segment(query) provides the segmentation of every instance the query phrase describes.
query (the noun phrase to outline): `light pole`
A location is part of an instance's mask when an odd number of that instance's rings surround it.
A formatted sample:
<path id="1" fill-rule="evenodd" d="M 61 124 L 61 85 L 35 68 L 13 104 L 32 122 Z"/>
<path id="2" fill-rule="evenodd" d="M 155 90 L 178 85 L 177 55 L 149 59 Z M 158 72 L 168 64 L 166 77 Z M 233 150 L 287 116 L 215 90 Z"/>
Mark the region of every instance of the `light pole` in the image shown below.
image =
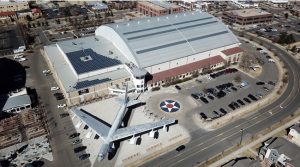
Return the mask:
<path id="1" fill-rule="evenodd" d="M 243 133 L 243 129 L 240 129 L 241 132 L 240 145 L 242 144 Z"/>

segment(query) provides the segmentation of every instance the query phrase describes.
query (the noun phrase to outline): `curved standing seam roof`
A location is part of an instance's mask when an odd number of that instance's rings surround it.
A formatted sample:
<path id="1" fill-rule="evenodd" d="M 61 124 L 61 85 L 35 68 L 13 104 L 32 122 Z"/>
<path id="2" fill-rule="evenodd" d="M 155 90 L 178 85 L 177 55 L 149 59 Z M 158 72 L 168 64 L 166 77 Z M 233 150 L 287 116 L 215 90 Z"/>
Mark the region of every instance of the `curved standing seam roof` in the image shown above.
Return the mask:
<path id="1" fill-rule="evenodd" d="M 185 12 L 187 13 L 182 13 L 136 20 L 132 21 L 110 24 L 99 27 L 96 31 L 96 35 L 99 35 L 111 40 L 114 45 L 130 60 L 136 63 L 138 67 L 147 67 L 177 59 L 191 55 L 230 45 L 240 43 L 229 29 L 221 22 L 218 19 L 207 13 L 202 12 Z"/>

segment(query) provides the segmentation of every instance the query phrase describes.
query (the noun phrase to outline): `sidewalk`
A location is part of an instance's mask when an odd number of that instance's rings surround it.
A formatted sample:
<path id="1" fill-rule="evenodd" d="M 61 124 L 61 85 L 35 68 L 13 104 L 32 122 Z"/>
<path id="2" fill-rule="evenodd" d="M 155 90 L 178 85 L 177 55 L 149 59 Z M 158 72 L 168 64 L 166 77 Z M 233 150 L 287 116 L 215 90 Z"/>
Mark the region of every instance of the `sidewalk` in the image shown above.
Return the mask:
<path id="1" fill-rule="evenodd" d="M 213 167 L 218 167 L 235 158 L 239 156 L 239 154 L 240 154 L 253 147 L 258 144 L 262 143 L 263 142 L 269 138 L 272 137 L 279 132 L 286 129 L 287 128 L 294 124 L 300 120 L 300 116 L 297 116 L 297 117 L 287 123 L 272 131 L 252 142 L 246 145 L 232 153 L 226 156 L 214 163 L 208 166 Z M 299 109 L 297 112 L 300 111 Z"/>

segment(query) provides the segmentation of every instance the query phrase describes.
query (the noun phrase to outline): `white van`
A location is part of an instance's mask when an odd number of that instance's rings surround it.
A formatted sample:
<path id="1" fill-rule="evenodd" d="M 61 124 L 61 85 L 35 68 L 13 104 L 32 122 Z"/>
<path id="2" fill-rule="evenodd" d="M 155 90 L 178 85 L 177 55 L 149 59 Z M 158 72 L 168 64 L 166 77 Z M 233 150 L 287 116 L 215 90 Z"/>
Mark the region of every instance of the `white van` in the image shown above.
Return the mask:
<path id="1" fill-rule="evenodd" d="M 24 58 L 24 54 L 20 53 L 22 54 L 16 54 L 14 55 L 14 59 L 17 59 Z"/>
<path id="2" fill-rule="evenodd" d="M 268 62 L 274 63 L 276 62 L 272 59 L 268 59 Z"/>

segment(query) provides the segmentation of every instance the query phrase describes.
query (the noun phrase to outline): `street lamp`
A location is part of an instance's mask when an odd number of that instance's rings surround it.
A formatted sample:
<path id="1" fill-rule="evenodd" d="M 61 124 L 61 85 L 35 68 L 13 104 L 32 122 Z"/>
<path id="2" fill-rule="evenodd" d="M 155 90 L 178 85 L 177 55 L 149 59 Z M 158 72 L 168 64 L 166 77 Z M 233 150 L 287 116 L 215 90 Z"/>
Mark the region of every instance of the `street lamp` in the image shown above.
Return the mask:
<path id="1" fill-rule="evenodd" d="M 241 132 L 240 145 L 242 144 L 243 132 L 244 129 L 240 129 Z"/>

